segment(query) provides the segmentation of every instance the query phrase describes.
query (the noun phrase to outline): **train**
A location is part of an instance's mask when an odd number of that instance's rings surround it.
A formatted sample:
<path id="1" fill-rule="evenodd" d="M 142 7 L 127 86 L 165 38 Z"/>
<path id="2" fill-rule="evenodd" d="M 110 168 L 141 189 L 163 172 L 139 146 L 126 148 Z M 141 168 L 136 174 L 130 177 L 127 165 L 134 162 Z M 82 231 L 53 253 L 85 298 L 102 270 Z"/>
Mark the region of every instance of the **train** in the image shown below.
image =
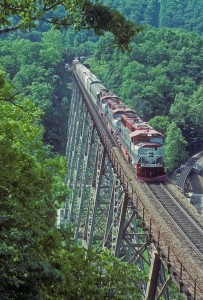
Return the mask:
<path id="1" fill-rule="evenodd" d="M 102 83 L 85 65 L 80 62 L 79 58 L 75 58 L 72 64 L 72 68 L 75 75 L 83 85 L 105 121 L 110 131 L 114 137 L 127 161 L 132 165 L 135 172 L 135 176 L 138 180 L 147 181 L 165 181 L 166 175 L 164 161 L 164 136 L 159 132 L 154 129 L 148 124 L 138 117 L 135 111 L 125 105 L 118 96 L 105 87 Z"/>

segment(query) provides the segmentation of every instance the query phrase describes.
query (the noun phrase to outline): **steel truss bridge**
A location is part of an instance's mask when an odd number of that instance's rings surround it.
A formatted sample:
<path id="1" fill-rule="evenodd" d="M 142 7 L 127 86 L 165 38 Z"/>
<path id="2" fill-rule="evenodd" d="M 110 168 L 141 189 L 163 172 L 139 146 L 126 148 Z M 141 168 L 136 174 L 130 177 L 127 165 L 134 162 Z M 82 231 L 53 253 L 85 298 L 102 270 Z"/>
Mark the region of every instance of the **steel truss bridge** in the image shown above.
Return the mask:
<path id="1" fill-rule="evenodd" d="M 82 242 L 85 247 L 108 248 L 112 254 L 129 263 L 138 264 L 140 270 L 148 273 L 149 278 L 148 282 L 142 282 L 143 300 L 174 299 L 174 284 L 183 298 L 203 300 L 203 227 L 189 210 L 176 216 L 177 211 L 182 207 L 179 197 L 168 190 L 168 187 L 157 184 L 147 184 L 136 181 L 131 165 L 126 161 L 97 108 L 91 100 L 79 79 L 74 73 L 73 84 L 73 92 L 69 119 L 67 149 L 68 172 L 66 181 L 71 190 L 71 196 L 66 200 L 64 218 L 67 225 L 74 225 L 75 231 L 75 239 Z M 181 218 L 184 224 L 178 224 Z M 194 222 L 194 231 L 190 228 Z M 195 241 L 189 241 L 195 237 Z M 192 237 L 188 237 L 190 233 Z"/>

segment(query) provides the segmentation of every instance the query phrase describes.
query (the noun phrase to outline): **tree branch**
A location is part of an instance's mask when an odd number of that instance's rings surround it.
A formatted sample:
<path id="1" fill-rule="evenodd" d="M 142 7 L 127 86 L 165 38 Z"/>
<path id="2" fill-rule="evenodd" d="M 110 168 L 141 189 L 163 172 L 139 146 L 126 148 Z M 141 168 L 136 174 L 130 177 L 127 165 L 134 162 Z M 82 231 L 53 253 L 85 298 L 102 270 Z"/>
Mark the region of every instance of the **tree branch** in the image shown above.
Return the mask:
<path id="1" fill-rule="evenodd" d="M 21 93 L 19 92 L 17 93 L 11 97 L 9 98 L 4 98 L 0 97 L 0 101 L 4 101 L 9 103 L 17 107 L 22 110 L 33 118 L 35 118 L 35 117 L 34 115 L 29 113 L 25 108 L 24 110 L 24 107 L 15 103 L 14 101 L 14 97 L 18 95 L 19 94 Z"/>
<path id="2" fill-rule="evenodd" d="M 49 11 L 56 7 L 57 5 L 61 5 L 64 1 L 60 1 L 56 2 L 56 3 L 52 5 L 47 8 L 46 2 L 43 8 L 44 11 Z"/>
<path id="3" fill-rule="evenodd" d="M 13 11 L 23 12 L 30 13 L 29 10 L 24 10 L 23 8 L 19 8 L 15 6 L 14 6 L 7 4 L 4 0 L 4 4 L 0 4 L 0 7 L 3 7 L 5 9 L 9 9 Z"/>
<path id="4" fill-rule="evenodd" d="M 12 31 L 19 29 L 20 26 L 18 26 L 20 25 L 8 28 L 0 29 L 0 34 L 2 34 Z"/>

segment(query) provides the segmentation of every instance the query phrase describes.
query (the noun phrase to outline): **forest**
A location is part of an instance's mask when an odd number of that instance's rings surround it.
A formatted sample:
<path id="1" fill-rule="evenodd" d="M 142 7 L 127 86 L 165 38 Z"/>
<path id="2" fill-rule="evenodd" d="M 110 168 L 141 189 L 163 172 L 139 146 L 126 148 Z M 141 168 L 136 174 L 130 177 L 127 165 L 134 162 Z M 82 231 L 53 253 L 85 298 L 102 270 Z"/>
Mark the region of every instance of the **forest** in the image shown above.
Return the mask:
<path id="1" fill-rule="evenodd" d="M 129 19 L 138 24 L 143 23 L 158 28 L 166 27 L 167 28 L 180 28 L 185 29 L 189 31 L 201 34 L 203 30 L 203 22 L 202 18 L 203 2 L 200 0 L 188 0 L 184 1 L 174 0 L 138 0 L 135 2 L 132 0 L 103 0 L 102 3 L 103 3 L 117 9 L 125 14 Z"/>
<path id="2" fill-rule="evenodd" d="M 202 38 L 196 34 L 179 31 L 172 29 L 156 29 L 149 27 L 143 32 L 138 34 L 133 41 L 131 47 L 131 52 L 127 54 L 116 51 L 111 52 L 108 47 L 109 38 L 103 38 L 98 42 L 98 46 L 93 56 L 87 60 L 92 69 L 104 83 L 108 87 L 120 96 L 125 103 L 136 111 L 139 116 L 165 135 L 165 155 L 167 171 L 171 172 L 187 159 L 188 155 L 196 153 L 201 150 L 203 139 L 203 127 L 202 110 L 203 106 L 202 97 L 202 68 L 203 64 L 202 47 Z"/>
<path id="3" fill-rule="evenodd" d="M 169 174 L 190 156 L 202 150 L 203 136 L 203 38 L 202 1 L 196 0 L 179 1 L 175 0 L 136 0 L 136 6 L 133 0 L 105 0 L 93 5 L 88 1 L 73 1 L 73 6 L 58 6 L 56 1 L 46 1 L 44 7 L 39 6 L 36 0 L 19 2 L 18 7 L 15 1 L 9 0 L 6 7 L 0 3 L 0 142 L 1 169 L 0 174 L 0 206 L 1 210 L 0 223 L 1 244 L 0 249 L 0 299 L 56 299 L 60 294 L 60 299 L 130 299 L 130 294 L 141 300 L 141 292 L 139 286 L 132 280 L 142 276 L 135 266 L 127 266 L 106 252 L 96 253 L 94 249 L 86 250 L 73 242 L 71 231 L 56 228 L 55 224 L 57 208 L 61 207 L 69 193 L 64 182 L 66 167 L 65 153 L 67 125 L 71 98 L 72 81 L 70 72 L 65 69 L 65 63 L 71 63 L 75 56 L 86 56 L 86 65 L 102 80 L 103 84 L 121 97 L 122 101 L 135 110 L 139 116 L 165 135 L 165 149 L 166 167 Z M 118 10 L 118 13 L 103 7 L 101 3 Z M 129 21 L 126 21 L 120 13 L 124 14 Z M 111 22 L 106 22 L 106 16 L 110 18 Z"/>

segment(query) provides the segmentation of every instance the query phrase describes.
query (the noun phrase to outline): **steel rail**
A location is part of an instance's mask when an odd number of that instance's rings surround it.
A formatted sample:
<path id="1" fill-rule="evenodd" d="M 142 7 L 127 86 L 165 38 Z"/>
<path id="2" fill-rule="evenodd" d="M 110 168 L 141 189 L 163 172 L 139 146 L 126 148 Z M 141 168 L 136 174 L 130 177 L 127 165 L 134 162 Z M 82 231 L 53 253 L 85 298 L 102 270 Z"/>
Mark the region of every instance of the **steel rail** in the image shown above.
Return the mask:
<path id="1" fill-rule="evenodd" d="M 179 202 L 169 191 L 169 190 L 166 189 L 162 183 L 161 185 L 162 187 L 171 198 L 177 206 L 181 209 L 184 214 L 188 216 L 188 220 L 189 218 L 194 225 L 202 234 L 203 236 L 203 225 L 202 225 L 192 216 L 191 215 L 188 211 L 186 207 L 185 209 Z"/>
<path id="2" fill-rule="evenodd" d="M 162 184 L 154 185 L 156 184 L 147 184 L 150 190 L 159 202 L 166 212 L 171 221 L 173 222 L 180 232 L 185 238 L 188 242 L 191 247 L 195 250 L 202 259 L 203 257 L 203 247 L 202 243 L 203 239 L 203 230 L 185 210 L 170 193 Z M 160 189 L 165 192 L 166 197 L 163 201 L 163 196 L 157 197 L 156 192 L 158 191 L 160 194 Z M 189 231 L 188 224 L 190 224 L 190 229 Z M 158 188 L 159 186 L 159 192 L 158 190 L 157 186 Z M 170 200 L 171 202 L 168 201 Z M 193 229 L 192 227 L 193 224 Z"/>

